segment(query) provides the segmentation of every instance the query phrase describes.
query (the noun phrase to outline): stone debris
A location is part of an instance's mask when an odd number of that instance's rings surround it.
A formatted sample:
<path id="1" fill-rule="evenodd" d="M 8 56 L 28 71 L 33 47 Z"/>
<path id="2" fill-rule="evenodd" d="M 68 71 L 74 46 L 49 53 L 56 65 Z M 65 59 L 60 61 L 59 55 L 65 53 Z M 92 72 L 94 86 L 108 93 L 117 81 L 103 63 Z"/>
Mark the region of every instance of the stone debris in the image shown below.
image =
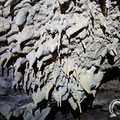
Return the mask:
<path id="1" fill-rule="evenodd" d="M 33 113 L 21 111 L 24 113 L 23 117 L 27 120 L 32 119 L 36 120 L 39 118 L 42 120 L 48 115 L 51 109 L 51 104 L 56 103 L 60 108 L 63 101 L 68 100 L 71 106 L 75 110 L 78 106 L 81 114 L 82 111 L 81 104 L 83 100 L 87 97 L 85 93 L 96 95 L 96 91 L 100 84 L 102 80 L 104 75 L 104 71 L 114 65 L 115 61 L 120 58 L 119 54 L 117 50 L 120 46 L 119 42 L 120 38 L 120 6 L 118 1 L 105 0 L 107 1 L 102 3 L 98 0 L 55 0 L 51 1 L 47 0 L 42 0 L 38 1 L 32 0 L 0 0 L 0 65 L 2 68 L 6 67 L 14 70 L 14 76 L 15 80 L 13 84 L 13 88 L 18 88 L 21 86 L 27 92 L 32 95 L 33 102 L 32 106 L 32 110 L 36 116 L 34 119 Z M 41 111 L 41 105 L 45 100 L 46 104 L 43 109 Z M 6 119 L 10 119 L 9 112 L 5 114 Z"/>

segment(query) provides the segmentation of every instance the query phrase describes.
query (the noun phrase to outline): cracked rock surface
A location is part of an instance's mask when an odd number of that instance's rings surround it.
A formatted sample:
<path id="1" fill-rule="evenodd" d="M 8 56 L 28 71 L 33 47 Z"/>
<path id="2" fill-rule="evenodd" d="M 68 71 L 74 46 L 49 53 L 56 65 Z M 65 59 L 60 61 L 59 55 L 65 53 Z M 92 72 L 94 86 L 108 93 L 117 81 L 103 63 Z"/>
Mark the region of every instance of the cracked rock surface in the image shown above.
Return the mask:
<path id="1" fill-rule="evenodd" d="M 10 85 L 8 79 L 1 78 L 2 82 L 0 89 L 4 90 L 0 94 L 0 95 L 5 96 L 6 94 L 10 94 L 8 90 L 3 88 L 6 86 L 10 86 L 9 89 L 16 89 L 18 92 L 18 89 L 22 91 L 22 93 L 16 97 L 24 96 L 24 99 L 30 99 L 27 105 L 21 105 L 20 109 L 11 110 L 8 105 L 5 106 L 9 108 L 7 112 L 0 111 L 7 119 L 11 119 L 11 115 L 17 117 L 21 115 L 26 120 L 35 120 L 39 119 L 41 120 L 45 119 L 51 110 L 54 105 L 61 107 L 63 102 L 66 101 L 69 103 L 73 110 L 79 109 L 80 114 L 82 110 L 81 104 L 89 95 L 96 96 L 96 92 L 102 81 L 104 77 L 106 70 L 118 67 L 118 71 L 120 66 L 119 60 L 120 62 L 120 2 L 117 0 L 79 0 L 54 0 L 50 1 L 40 0 L 0 0 L 0 65 L 2 70 L 1 72 L 4 76 L 4 69 L 7 68 L 6 74 L 13 70 L 13 72 L 9 74 L 13 76 L 12 85 Z M 0 108 L 4 110 L 4 105 Z M 24 94 L 28 94 L 27 98 Z M 19 102 L 17 100 L 17 105 Z"/>

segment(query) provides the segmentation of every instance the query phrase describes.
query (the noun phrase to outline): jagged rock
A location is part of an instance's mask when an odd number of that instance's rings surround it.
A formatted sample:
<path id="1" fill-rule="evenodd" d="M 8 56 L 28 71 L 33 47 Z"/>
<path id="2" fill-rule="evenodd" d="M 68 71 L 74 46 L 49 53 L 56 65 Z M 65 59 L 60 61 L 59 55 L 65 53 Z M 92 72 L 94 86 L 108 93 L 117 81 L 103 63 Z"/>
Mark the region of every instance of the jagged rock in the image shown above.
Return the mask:
<path id="1" fill-rule="evenodd" d="M 95 97 L 97 90 L 100 85 L 103 78 L 106 70 L 118 66 L 120 57 L 119 52 L 120 37 L 119 16 L 120 12 L 119 7 L 119 1 L 116 2 L 108 0 L 105 2 L 97 0 L 57 0 L 51 1 L 39 0 L 41 1 L 33 0 L 2 0 L 0 3 L 0 9 L 1 13 L 0 22 L 0 66 L 4 69 L 6 66 L 8 70 L 13 69 L 13 76 L 15 79 L 12 83 L 12 87 L 16 89 L 22 89 L 29 94 L 32 98 L 33 102 L 31 104 L 30 111 L 29 113 L 27 108 L 26 110 L 24 104 L 20 110 L 20 114 L 23 114 L 23 118 L 28 119 L 36 119 L 40 117 L 44 119 L 48 115 L 44 112 L 49 113 L 53 103 L 61 108 L 63 101 L 68 101 L 74 110 L 78 107 L 81 113 L 82 111 L 81 103 L 91 94 Z M 4 81 L 1 85 L 2 92 L 1 95 L 10 94 L 9 92 L 5 90 L 2 84 L 8 84 Z M 14 113 L 15 116 L 19 116 L 18 112 L 17 114 L 18 108 Z M 17 100 L 15 104 L 19 104 Z M 45 102 L 43 107 L 42 104 L 43 102 Z M 35 114 L 35 117 L 32 115 Z"/>
<path id="2" fill-rule="evenodd" d="M 2 16 L 2 10 L 0 10 L 0 16 Z"/>
<path id="3" fill-rule="evenodd" d="M 3 77 L 1 77 L 0 80 L 0 96 L 4 96 L 10 94 L 11 91 L 9 91 L 13 89 L 11 88 L 12 86 L 11 82 L 7 77 L 6 79 Z"/>
<path id="4" fill-rule="evenodd" d="M 21 43 L 26 41 L 32 39 L 33 35 L 33 31 L 34 27 L 31 25 L 32 26 L 28 26 L 24 27 L 24 28 L 21 33 L 18 34 L 17 38 L 16 38 L 19 44 L 21 44 Z"/>

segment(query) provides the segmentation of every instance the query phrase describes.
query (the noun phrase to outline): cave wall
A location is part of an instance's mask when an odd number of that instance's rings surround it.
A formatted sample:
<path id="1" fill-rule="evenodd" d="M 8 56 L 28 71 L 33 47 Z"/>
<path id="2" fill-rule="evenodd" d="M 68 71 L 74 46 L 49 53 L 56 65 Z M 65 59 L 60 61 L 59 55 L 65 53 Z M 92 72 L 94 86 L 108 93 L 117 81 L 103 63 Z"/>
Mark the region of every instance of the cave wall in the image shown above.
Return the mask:
<path id="1" fill-rule="evenodd" d="M 120 63 L 120 15 L 120 2 L 117 0 L 108 0 L 104 1 L 96 0 L 55 0 L 51 1 L 39 0 L 0 0 L 0 56 L 1 76 L 10 75 L 9 79 L 7 78 L 1 77 L 2 85 L 1 90 L 5 91 L 1 93 L 1 98 L 6 99 L 6 94 L 14 98 L 15 96 L 20 99 L 10 104 L 8 103 L 6 106 L 8 109 L 8 113 L 2 112 L 5 108 L 5 105 L 1 104 L 1 114 L 7 118 L 7 119 L 11 119 L 12 116 L 16 117 L 20 116 L 24 119 L 28 120 L 33 119 L 37 120 L 38 119 L 42 120 L 46 118 L 49 113 L 54 106 L 60 107 L 67 101 L 73 110 L 79 109 L 79 112 L 82 113 L 82 104 L 84 103 L 85 99 L 89 98 L 89 95 L 95 97 L 98 89 L 104 79 L 105 74 L 107 70 L 116 68 L 117 66 L 119 72 Z M 21 102 L 21 97 L 19 96 L 23 96 L 23 101 L 27 101 L 27 103 Z M 13 104 L 17 104 L 11 110 L 10 106 Z M 9 90 L 14 91 L 13 97 Z M 8 86 L 8 91 L 5 85 Z M 19 91 L 21 93 L 16 93 Z"/>

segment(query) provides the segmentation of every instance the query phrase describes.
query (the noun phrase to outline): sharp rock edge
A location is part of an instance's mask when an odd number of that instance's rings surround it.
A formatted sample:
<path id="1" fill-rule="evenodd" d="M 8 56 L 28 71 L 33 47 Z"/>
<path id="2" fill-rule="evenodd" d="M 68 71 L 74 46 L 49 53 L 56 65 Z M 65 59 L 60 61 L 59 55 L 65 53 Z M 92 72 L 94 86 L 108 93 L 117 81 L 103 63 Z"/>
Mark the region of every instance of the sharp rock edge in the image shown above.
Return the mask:
<path id="1" fill-rule="evenodd" d="M 17 87 L 22 85 L 24 90 L 31 92 L 34 103 L 31 105 L 31 109 L 35 109 L 34 113 L 37 114 L 42 120 L 42 115 L 44 119 L 50 111 L 51 104 L 56 102 L 59 107 L 61 107 L 63 101 L 68 100 L 71 106 L 75 110 L 78 106 L 82 113 L 81 102 L 87 97 L 85 93 L 96 95 L 96 90 L 99 86 L 104 75 L 104 70 L 109 68 L 114 64 L 115 60 L 119 58 L 117 50 L 119 46 L 120 32 L 120 14 L 119 5 L 118 1 L 114 1 L 108 0 L 102 3 L 98 0 L 51 0 L 53 1 L 45 0 L 39 0 L 41 1 L 33 0 L 15 0 L 0 0 L 0 65 L 2 68 L 6 67 L 14 69 L 14 76 L 15 80 L 12 87 Z M 41 111 L 41 115 L 38 114 L 38 107 L 43 101 L 47 101 L 45 108 Z M 30 113 L 26 115 L 23 115 L 25 119 L 38 119 L 32 115 L 34 114 Z M 113 59 L 112 63 L 109 62 L 108 53 Z M 9 115 L 5 118 L 10 119 Z M 44 114 L 45 110 L 48 112 Z"/>

